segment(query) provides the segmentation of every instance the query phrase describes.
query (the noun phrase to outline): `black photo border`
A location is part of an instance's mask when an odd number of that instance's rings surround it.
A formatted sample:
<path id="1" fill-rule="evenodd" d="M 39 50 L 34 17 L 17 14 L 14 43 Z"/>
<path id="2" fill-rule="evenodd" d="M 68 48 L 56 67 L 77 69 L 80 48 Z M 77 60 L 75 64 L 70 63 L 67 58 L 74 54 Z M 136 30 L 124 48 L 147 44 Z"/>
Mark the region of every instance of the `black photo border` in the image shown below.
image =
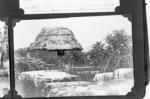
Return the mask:
<path id="1" fill-rule="evenodd" d="M 145 0 L 120 0 L 120 6 L 116 8 L 116 12 L 108 12 L 104 13 L 98 12 L 78 13 L 68 13 L 48 14 L 29 14 L 27 15 L 23 14 L 23 10 L 19 8 L 19 0 L 14 0 L 8 1 L 10 0 L 5 0 L 9 7 L 10 8 L 3 11 L 0 10 L 0 19 L 4 21 L 5 21 L 6 25 L 8 25 L 9 50 L 10 70 L 10 90 L 8 94 L 2 98 L 12 98 L 16 99 L 17 97 L 20 98 L 22 97 L 18 95 L 15 89 L 15 82 L 14 63 L 14 44 L 13 29 L 17 21 L 25 20 L 44 19 L 61 18 L 74 17 L 91 16 L 95 16 L 114 15 L 120 15 L 120 14 L 126 17 L 131 21 L 132 21 L 132 31 L 133 49 L 133 53 L 134 73 L 134 86 L 128 94 L 124 96 L 87 96 L 67 97 L 47 97 L 49 98 L 44 97 L 34 98 L 37 99 L 47 99 L 51 98 L 62 99 L 72 98 L 73 99 L 143 99 L 143 98 L 145 94 L 146 86 L 148 82 L 148 72 L 147 67 L 148 69 L 149 60 L 148 53 L 149 55 L 148 48 L 148 36 L 146 22 L 146 21 Z M 132 16 L 128 16 L 129 13 Z M 30 99 L 28 98 L 22 98 L 25 99 Z"/>

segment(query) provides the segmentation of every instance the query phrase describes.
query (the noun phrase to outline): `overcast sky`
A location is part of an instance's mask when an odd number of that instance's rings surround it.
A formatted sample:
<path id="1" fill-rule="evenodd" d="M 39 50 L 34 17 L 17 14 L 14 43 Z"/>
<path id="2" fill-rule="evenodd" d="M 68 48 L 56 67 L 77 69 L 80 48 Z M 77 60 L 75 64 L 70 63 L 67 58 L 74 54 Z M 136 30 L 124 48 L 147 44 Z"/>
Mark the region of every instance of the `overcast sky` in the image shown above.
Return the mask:
<path id="1" fill-rule="evenodd" d="M 74 12 L 83 12 L 96 11 L 100 12 L 107 11 L 114 11 L 114 8 L 119 5 L 119 0 L 20 0 L 20 7 L 24 9 L 25 11 L 25 13 L 34 13 L 38 12 L 42 13 L 46 12 L 51 13 L 60 13 L 71 12 L 69 11 Z"/>
<path id="2" fill-rule="evenodd" d="M 29 46 L 35 39 L 42 27 L 66 27 L 71 30 L 72 30 L 75 36 L 75 37 L 78 41 L 83 47 L 85 51 L 89 50 L 90 49 L 92 44 L 93 44 L 97 41 L 101 41 L 105 38 L 107 34 L 112 32 L 113 30 L 117 30 L 124 29 L 130 36 L 131 34 L 132 29 L 131 28 L 131 24 L 128 20 L 128 19 L 121 16 L 103 16 L 99 17 L 95 17 L 69 18 L 56 19 L 27 21 L 22 21 L 18 23 L 17 24 L 15 28 L 14 43 L 15 41 L 15 49 L 16 49 Z M 21 7 L 25 9 L 25 13 L 39 13 L 48 12 L 46 11 L 53 13 L 57 13 L 64 12 L 62 13 L 69 12 L 82 12 L 97 11 L 101 12 L 106 11 L 114 11 L 114 8 L 119 5 L 119 0 L 21 0 Z"/>
<path id="3" fill-rule="evenodd" d="M 27 47 L 33 42 L 40 31 L 42 27 L 58 27 L 56 26 L 62 27 L 66 27 L 73 31 L 74 34 L 79 43 L 83 46 L 84 50 L 89 50 L 92 44 L 93 44 L 97 41 L 101 41 L 105 38 L 107 34 L 112 32 L 114 30 L 123 29 L 129 34 L 127 35 L 131 35 L 132 28 L 131 26 L 131 22 L 126 18 L 120 15 L 116 16 L 102 16 L 94 17 L 68 18 L 57 19 L 41 20 L 24 21 L 18 22 L 14 30 L 14 37 L 15 49 L 26 47 Z M 150 10 L 148 13 L 148 20 L 150 17 Z M 27 2 L 31 1 L 33 2 L 35 0 L 26 0 Z M 150 8 L 150 4 L 148 6 L 147 4 L 148 11 Z M 1 22 L 0 21 L 0 26 L 2 26 Z M 147 27 L 150 28 L 150 25 Z M 37 0 L 37 2 L 39 1 L 41 0 Z M 55 1 L 55 0 L 51 0 L 51 1 Z M 61 0 L 57 0 L 57 2 Z M 38 4 L 41 5 L 42 7 L 42 4 Z M 147 0 L 148 2 L 150 1 L 148 0 Z M 104 3 L 107 4 L 107 2 Z M 34 8 L 33 5 L 32 8 Z M 76 0 L 71 0 L 74 1 Z M 86 0 L 81 0 L 84 1 Z M 99 0 L 94 0 L 97 1 Z"/>
<path id="4" fill-rule="evenodd" d="M 40 20 L 22 21 L 18 23 L 17 24 L 14 30 L 15 49 L 29 46 L 30 44 L 30 43 L 34 42 L 35 39 L 38 34 L 41 30 L 42 27 L 66 27 L 71 30 L 72 30 L 75 36 L 75 37 L 78 41 L 83 46 L 84 50 L 88 50 L 91 46 L 93 44 L 97 41 L 102 41 L 109 32 L 110 34 L 113 30 L 117 30 L 124 29 L 130 36 L 131 34 L 131 24 L 128 20 L 128 19 L 121 16 L 103 16 L 99 17 L 88 17 L 68 18 L 58 19 Z"/>

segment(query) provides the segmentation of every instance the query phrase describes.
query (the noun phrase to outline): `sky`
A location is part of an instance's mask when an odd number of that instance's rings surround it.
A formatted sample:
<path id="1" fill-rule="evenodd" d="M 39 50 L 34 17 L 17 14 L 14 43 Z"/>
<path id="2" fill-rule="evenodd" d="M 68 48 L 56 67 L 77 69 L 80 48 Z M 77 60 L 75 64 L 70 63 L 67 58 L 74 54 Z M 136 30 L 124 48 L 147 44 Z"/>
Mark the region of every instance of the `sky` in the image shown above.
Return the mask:
<path id="1" fill-rule="evenodd" d="M 63 13 L 71 11 L 72 12 L 78 12 L 78 11 L 82 12 L 87 11 L 85 12 L 92 11 L 97 11 L 101 12 L 106 11 L 113 11 L 115 7 L 119 5 L 119 0 L 20 0 L 20 7 L 24 9 L 26 14 L 29 13 L 36 13 L 38 10 L 38 14 L 40 11 L 41 13 L 46 12 L 50 13 L 52 12 L 53 14 L 55 10 L 55 13 L 59 13 L 59 12 Z"/>
<path id="2" fill-rule="evenodd" d="M 88 17 L 66 18 L 58 19 L 34 20 L 22 21 L 16 24 L 15 28 L 14 29 L 14 37 L 15 49 L 26 47 L 27 47 L 34 41 L 36 37 L 43 27 L 65 27 L 69 29 L 74 33 L 75 37 L 78 41 L 83 47 L 85 51 L 90 50 L 88 49 L 92 46 L 91 45 L 98 41 L 102 41 L 106 36 L 107 34 L 112 32 L 113 30 L 117 30 L 124 29 L 130 36 L 131 34 L 131 23 L 128 19 L 118 15 L 118 16 L 105 16 L 92 17 Z"/>
<path id="3" fill-rule="evenodd" d="M 47 20 L 42 20 L 22 21 L 18 23 L 17 24 L 14 30 L 14 36 L 15 50 L 19 48 L 27 47 L 34 41 L 36 37 L 43 27 L 65 27 L 69 29 L 74 33 L 75 37 L 82 46 L 84 50 L 84 51 L 88 51 L 92 46 L 95 42 L 101 41 L 105 38 L 107 34 L 112 32 L 113 30 L 117 30 L 124 29 L 130 36 L 132 31 L 131 26 L 131 22 L 128 21 L 128 19 L 118 15 L 118 16 L 92 17 L 85 17 L 79 18 L 81 17 L 73 18 L 51 19 Z M 114 11 L 115 7 L 119 5 L 119 0 L 92 0 L 20 0 L 20 7 L 24 9 L 26 14 L 31 13 L 35 13 L 39 12 L 41 13 L 46 12 L 57 13 L 64 12 L 62 13 L 69 12 L 80 12 L 97 11 L 101 11 L 99 12 L 108 11 Z"/>
<path id="4" fill-rule="evenodd" d="M 87 17 L 67 18 L 52 19 L 44 20 L 31 20 L 21 21 L 18 23 L 16 25 L 14 29 L 14 41 L 15 49 L 27 47 L 32 43 L 33 43 L 36 37 L 43 27 L 65 27 L 69 29 L 74 33 L 75 37 L 78 41 L 83 47 L 85 51 L 89 50 L 91 47 L 91 45 L 98 41 L 102 41 L 106 36 L 107 34 L 112 32 L 113 30 L 117 30 L 124 29 L 129 35 L 133 34 L 131 33 L 132 29 L 131 24 L 132 24 L 127 18 L 120 15 L 115 15 L 117 16 L 105 16 L 91 17 Z M 86 5 L 91 6 L 93 3 L 93 5 L 98 4 L 102 4 L 100 3 L 95 3 L 101 1 L 106 5 L 105 9 L 107 12 L 107 5 L 112 5 L 108 2 L 114 1 L 112 8 L 114 8 L 114 6 L 118 5 L 118 0 L 109 0 L 107 3 L 106 0 L 94 0 L 94 2 L 90 4 L 91 3 L 87 2 L 92 0 L 82 0 L 84 3 L 81 2 L 79 3 L 80 0 L 71 0 L 73 2 L 72 4 L 73 6 L 76 5 L 84 6 L 86 9 Z M 20 0 L 22 1 L 26 1 L 26 3 L 23 2 L 24 5 L 21 6 L 25 6 L 28 5 L 31 6 L 34 10 L 34 8 L 39 7 L 37 6 L 43 7 L 44 4 L 38 2 L 42 1 L 40 0 L 32 0 Z M 45 1 L 47 6 L 48 2 L 52 3 L 50 4 L 55 4 L 56 1 L 57 3 L 56 7 L 57 6 L 59 5 L 63 6 L 67 6 L 64 4 L 69 4 L 70 0 L 66 0 L 64 1 L 67 1 L 63 4 L 62 5 L 62 0 L 44 0 L 44 3 Z M 149 5 L 150 0 L 147 0 L 148 5 L 147 6 L 147 10 L 150 10 L 150 3 Z M 148 20 L 150 19 L 150 11 L 147 11 L 147 16 Z M 150 29 L 150 25 L 149 21 L 148 22 L 148 29 Z M 3 27 L 2 22 L 0 22 L 0 27 Z M 77 11 L 80 9 L 74 9 Z M 59 11 L 61 12 L 61 10 L 56 9 Z M 34 7 L 34 3 L 36 6 L 36 7 Z M 33 2 L 33 3 L 29 3 L 31 2 Z M 111 8 L 110 6 L 109 10 Z M 65 10 L 68 11 L 68 10 L 69 9 Z M 39 5 L 36 4 L 38 3 Z M 92 7 L 91 8 L 93 11 Z"/>

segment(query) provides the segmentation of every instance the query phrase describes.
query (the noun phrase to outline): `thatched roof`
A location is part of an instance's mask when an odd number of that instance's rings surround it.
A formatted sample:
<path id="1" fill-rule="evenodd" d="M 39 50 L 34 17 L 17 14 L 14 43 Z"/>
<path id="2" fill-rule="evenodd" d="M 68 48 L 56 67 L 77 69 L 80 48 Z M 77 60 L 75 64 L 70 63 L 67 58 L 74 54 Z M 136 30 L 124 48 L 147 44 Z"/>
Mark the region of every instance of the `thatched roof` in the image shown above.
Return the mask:
<path id="1" fill-rule="evenodd" d="M 81 45 L 76 39 L 72 31 L 67 28 L 62 27 L 58 27 L 52 28 L 44 27 L 46 28 L 42 28 L 41 31 L 36 38 L 34 42 L 30 45 L 30 49 L 33 50 L 45 50 L 43 49 L 48 50 L 81 50 L 83 49 Z"/>

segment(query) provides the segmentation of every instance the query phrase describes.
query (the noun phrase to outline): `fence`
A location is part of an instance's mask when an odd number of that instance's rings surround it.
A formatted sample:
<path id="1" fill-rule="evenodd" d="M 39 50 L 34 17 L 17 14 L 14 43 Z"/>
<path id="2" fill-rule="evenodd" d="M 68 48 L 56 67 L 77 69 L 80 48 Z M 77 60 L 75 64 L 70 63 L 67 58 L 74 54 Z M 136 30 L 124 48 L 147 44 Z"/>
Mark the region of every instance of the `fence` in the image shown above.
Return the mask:
<path id="1" fill-rule="evenodd" d="M 103 73 L 105 71 L 105 72 L 112 72 L 114 68 L 107 68 L 106 71 L 105 70 L 105 68 L 104 66 L 84 66 L 80 67 L 76 66 L 68 67 L 70 66 L 64 66 L 65 73 L 66 72 L 67 72 L 71 74 L 80 76 L 82 80 L 87 81 L 93 81 L 93 79 L 95 75 L 95 74 L 99 73 Z"/>

